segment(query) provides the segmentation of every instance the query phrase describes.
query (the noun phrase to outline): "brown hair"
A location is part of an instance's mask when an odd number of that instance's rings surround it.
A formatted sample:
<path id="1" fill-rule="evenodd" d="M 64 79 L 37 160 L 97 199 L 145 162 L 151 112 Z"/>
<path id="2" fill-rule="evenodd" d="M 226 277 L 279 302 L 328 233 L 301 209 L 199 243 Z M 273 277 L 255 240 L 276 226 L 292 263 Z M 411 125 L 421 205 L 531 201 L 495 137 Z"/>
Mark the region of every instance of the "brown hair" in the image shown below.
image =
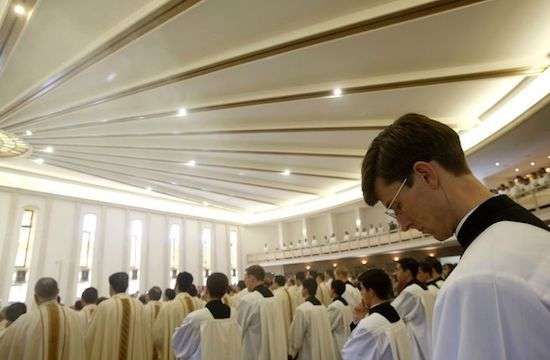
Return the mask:
<path id="1" fill-rule="evenodd" d="M 265 270 L 259 265 L 252 265 L 245 270 L 247 275 L 251 275 L 259 281 L 264 281 L 265 277 Z"/>
<path id="2" fill-rule="evenodd" d="M 411 172 L 414 164 L 419 161 L 435 161 L 445 169 L 457 176 L 470 173 L 460 142 L 458 134 L 449 126 L 419 114 L 410 113 L 402 116 L 378 135 L 371 144 L 363 160 L 362 167 L 362 189 L 365 202 L 372 207 L 378 200 L 375 195 L 374 186 L 376 178 L 381 178 L 388 184 L 405 179 Z M 412 181 L 408 181 L 408 186 L 412 185 Z"/>

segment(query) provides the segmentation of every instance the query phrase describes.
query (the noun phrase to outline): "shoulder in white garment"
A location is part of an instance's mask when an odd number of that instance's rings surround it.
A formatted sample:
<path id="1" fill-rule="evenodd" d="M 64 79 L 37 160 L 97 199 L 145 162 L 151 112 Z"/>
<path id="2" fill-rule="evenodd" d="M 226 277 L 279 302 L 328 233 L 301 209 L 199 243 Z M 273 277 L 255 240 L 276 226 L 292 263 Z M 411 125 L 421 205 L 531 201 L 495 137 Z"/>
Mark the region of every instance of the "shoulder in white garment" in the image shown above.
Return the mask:
<path id="1" fill-rule="evenodd" d="M 504 221 L 492 225 L 476 238 L 465 252 L 458 266 L 446 281 L 439 292 L 434 311 L 434 327 L 433 360 L 459 360 L 477 358 L 506 359 L 539 359 L 546 358 L 550 352 L 550 275 L 550 232 L 526 224 Z"/>
<path id="2" fill-rule="evenodd" d="M 392 324 L 386 318 L 379 314 L 373 313 L 360 321 L 358 325 L 353 331 L 342 349 L 341 354 L 343 360 L 362 360 L 366 359 L 379 360 L 393 360 L 390 343 L 385 333 L 386 329 Z"/>

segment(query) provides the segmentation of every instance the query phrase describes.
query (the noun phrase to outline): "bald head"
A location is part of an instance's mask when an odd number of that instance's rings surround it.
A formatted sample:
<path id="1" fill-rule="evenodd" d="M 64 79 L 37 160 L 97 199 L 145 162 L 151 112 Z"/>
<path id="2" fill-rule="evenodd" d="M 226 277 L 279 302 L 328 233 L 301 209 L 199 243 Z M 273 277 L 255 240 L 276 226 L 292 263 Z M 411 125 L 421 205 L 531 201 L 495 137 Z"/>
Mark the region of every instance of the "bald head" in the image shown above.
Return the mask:
<path id="1" fill-rule="evenodd" d="M 56 279 L 45 277 L 38 280 L 35 286 L 35 295 L 43 301 L 53 300 L 56 299 L 59 293 L 58 285 Z"/>

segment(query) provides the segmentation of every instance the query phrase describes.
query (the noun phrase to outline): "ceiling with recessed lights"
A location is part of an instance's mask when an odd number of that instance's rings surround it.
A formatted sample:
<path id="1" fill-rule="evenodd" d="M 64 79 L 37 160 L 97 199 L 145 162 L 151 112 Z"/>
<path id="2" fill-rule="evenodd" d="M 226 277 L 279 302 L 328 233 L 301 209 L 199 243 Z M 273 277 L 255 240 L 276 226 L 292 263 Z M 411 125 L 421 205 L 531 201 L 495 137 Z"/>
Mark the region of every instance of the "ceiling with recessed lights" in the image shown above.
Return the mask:
<path id="1" fill-rule="evenodd" d="M 91 176 L 197 204 L 236 212 L 263 213 L 314 201 L 358 187 L 361 159 L 373 138 L 401 114 L 416 111 L 441 120 L 461 133 L 482 124 L 492 112 L 545 70 L 550 39 L 549 0 L 452 1 L 322 0 L 311 1 L 205 0 L 94 0 L 24 1 L 0 0 L 0 130 L 14 134 L 32 147 L 32 155 L 22 159 L 0 160 L 25 163 L 37 173 L 81 174 L 83 182 Z"/>

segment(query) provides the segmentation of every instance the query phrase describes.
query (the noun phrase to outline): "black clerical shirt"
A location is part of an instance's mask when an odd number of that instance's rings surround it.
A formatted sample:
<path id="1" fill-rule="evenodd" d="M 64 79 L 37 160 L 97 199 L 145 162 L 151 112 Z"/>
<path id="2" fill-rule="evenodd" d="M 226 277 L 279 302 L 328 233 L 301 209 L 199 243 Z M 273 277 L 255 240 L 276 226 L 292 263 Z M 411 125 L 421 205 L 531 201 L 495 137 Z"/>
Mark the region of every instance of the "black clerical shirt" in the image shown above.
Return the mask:
<path id="1" fill-rule="evenodd" d="M 266 285 L 260 284 L 262 285 L 258 285 L 254 290 L 254 291 L 258 291 L 263 297 L 272 297 L 274 296 L 270 289 L 265 286 Z"/>
<path id="2" fill-rule="evenodd" d="M 224 304 L 221 300 L 217 299 L 212 299 L 214 300 L 209 301 L 205 306 L 210 312 L 215 319 L 225 319 L 230 317 L 230 307 Z"/>
<path id="3" fill-rule="evenodd" d="M 503 221 L 507 221 L 524 223 L 550 231 L 547 225 L 540 219 L 505 195 L 499 195 L 490 198 L 477 207 L 466 219 L 460 228 L 457 235 L 457 240 L 465 250 L 479 235 L 493 224 Z"/>

